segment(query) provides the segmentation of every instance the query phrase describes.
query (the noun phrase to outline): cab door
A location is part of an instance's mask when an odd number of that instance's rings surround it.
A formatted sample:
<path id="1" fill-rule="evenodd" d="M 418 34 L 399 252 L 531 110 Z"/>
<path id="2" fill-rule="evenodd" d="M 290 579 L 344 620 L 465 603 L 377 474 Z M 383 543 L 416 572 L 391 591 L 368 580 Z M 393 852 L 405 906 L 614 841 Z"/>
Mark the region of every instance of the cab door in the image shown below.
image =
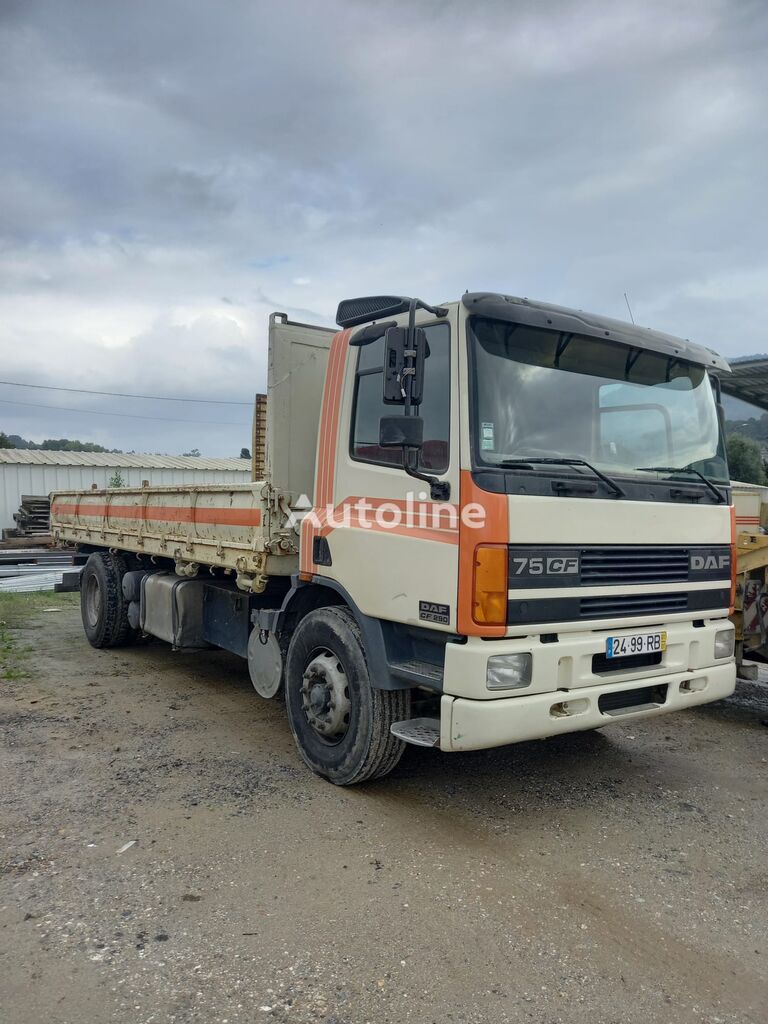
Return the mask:
<path id="1" fill-rule="evenodd" d="M 379 422 L 382 417 L 403 414 L 403 407 L 383 404 L 385 332 L 366 327 L 364 344 L 355 344 L 362 328 L 339 332 L 332 345 L 321 420 L 327 423 L 337 417 L 338 429 L 322 431 L 318 451 L 318 483 L 329 476 L 333 487 L 315 489 L 315 513 L 322 519 L 318 527 L 302 534 L 302 552 L 312 543 L 311 572 L 333 578 L 347 590 L 361 611 L 370 616 L 447 631 L 455 631 L 458 570 L 459 454 L 456 319 L 454 306 L 448 317 L 439 319 L 422 311 L 416 323 L 425 330 L 428 348 L 424 363 L 423 397 L 416 410 L 424 421 L 424 441 L 417 468 L 450 484 L 450 500 L 433 501 L 429 484 L 408 475 L 402 467 L 402 450 L 379 446 Z M 334 365 L 343 368 L 343 384 L 334 390 Z M 334 466 L 328 472 L 329 444 L 335 436 Z M 327 503 L 322 501 L 332 492 L 332 517 Z M 394 322 L 404 327 L 408 317 L 402 316 Z M 328 564 L 317 564 L 315 556 Z"/>

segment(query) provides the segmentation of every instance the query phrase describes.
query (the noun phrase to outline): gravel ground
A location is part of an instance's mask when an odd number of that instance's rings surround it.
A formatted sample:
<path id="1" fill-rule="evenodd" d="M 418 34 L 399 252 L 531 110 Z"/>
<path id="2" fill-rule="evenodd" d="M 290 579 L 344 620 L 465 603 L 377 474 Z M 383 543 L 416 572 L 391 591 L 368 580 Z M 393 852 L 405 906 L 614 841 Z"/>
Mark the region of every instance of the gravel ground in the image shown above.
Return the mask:
<path id="1" fill-rule="evenodd" d="M 0 601 L 0 606 L 0 897 L 0 1018 L 3 1024 L 313 1022 L 354 1024 L 534 1021 L 544 1023 L 763 1022 L 768 1018 L 768 921 L 766 780 L 768 685 L 745 684 L 726 702 L 638 724 L 474 754 L 446 755 L 411 747 L 392 776 L 364 788 L 338 789 L 310 775 L 295 751 L 281 704 L 256 697 L 242 661 L 221 652 L 182 656 L 161 644 L 114 651 L 93 651 L 83 639 L 75 597 L 69 595 L 25 595 Z"/>

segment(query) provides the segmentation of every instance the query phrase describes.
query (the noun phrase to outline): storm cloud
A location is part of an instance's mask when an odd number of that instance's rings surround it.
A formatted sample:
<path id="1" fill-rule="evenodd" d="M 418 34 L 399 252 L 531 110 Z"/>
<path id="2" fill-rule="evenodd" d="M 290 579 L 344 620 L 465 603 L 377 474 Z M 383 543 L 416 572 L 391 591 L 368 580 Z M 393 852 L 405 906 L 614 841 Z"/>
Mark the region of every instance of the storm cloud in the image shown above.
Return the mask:
<path id="1" fill-rule="evenodd" d="M 417 294 L 432 302 L 456 298 L 466 289 L 502 290 L 626 318 L 625 290 L 637 322 L 683 335 L 732 356 L 766 349 L 766 124 L 768 120 L 768 4 L 746 0 L 600 2 L 311 2 L 43 0 L 0 1 L 0 373 L 2 380 L 244 402 L 241 406 L 204 406 L 111 399 L 0 386 L 0 430 L 32 437 L 75 436 L 126 449 L 235 455 L 249 440 L 250 401 L 266 384 L 266 319 L 272 310 L 331 324 L 339 298 L 373 292 Z"/>

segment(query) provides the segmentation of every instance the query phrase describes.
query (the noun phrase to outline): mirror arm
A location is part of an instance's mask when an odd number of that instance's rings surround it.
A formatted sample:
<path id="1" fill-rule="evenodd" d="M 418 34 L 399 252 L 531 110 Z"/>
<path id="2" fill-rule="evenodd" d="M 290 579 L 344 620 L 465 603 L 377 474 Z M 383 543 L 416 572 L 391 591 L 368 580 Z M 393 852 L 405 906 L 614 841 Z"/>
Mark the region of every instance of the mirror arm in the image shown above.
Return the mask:
<path id="1" fill-rule="evenodd" d="M 416 300 L 419 308 L 431 313 L 439 318 L 445 318 L 449 312 L 447 307 L 438 307 L 432 306 L 420 300 Z"/>
<path id="2" fill-rule="evenodd" d="M 415 314 L 418 300 L 410 299 L 409 316 L 407 330 L 407 338 L 403 370 L 403 388 L 405 396 L 404 409 L 404 416 L 410 416 L 412 405 L 412 387 L 415 370 Z M 404 451 L 404 464 L 407 470 L 407 455 Z"/>
<path id="3" fill-rule="evenodd" d="M 442 480 L 432 475 L 423 473 L 413 468 L 410 464 L 409 456 L 411 451 L 416 449 L 411 449 L 403 448 L 403 467 L 406 473 L 413 478 L 420 480 L 430 485 L 430 498 L 434 501 L 449 501 L 451 492 L 450 482 Z"/>

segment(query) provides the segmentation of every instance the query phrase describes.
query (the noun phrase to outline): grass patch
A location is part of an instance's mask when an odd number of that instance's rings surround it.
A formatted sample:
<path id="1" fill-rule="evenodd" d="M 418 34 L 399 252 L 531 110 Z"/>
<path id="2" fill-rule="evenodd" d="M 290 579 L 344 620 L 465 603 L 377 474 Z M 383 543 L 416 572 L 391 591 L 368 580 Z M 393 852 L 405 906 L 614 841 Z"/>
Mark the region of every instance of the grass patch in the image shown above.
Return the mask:
<path id="1" fill-rule="evenodd" d="M 0 679 L 11 681 L 22 678 L 26 675 L 19 663 L 24 654 L 19 648 L 14 638 L 11 634 L 7 623 L 0 618 Z"/>
<path id="2" fill-rule="evenodd" d="M 21 646 L 11 631 L 30 626 L 30 617 L 47 608 L 71 608 L 79 605 L 79 594 L 58 594 L 49 592 L 18 594 L 0 594 L 0 679 L 10 681 L 24 679 L 29 675 L 24 668 L 24 661 L 35 648 L 27 644 Z"/>
<path id="3" fill-rule="evenodd" d="M 79 606 L 80 593 L 60 593 L 50 592 L 44 592 L 13 594 L 0 594 L 0 621 L 4 621 L 8 628 L 16 629 L 28 626 L 30 616 L 39 612 L 46 608 L 58 608 L 65 609 Z"/>
<path id="4" fill-rule="evenodd" d="M 18 681 L 29 677 L 29 673 L 25 670 L 17 665 L 3 666 L 0 678 L 5 681 Z"/>
<path id="5" fill-rule="evenodd" d="M 7 655 L 14 651 L 16 645 L 14 639 L 9 633 L 7 625 L 4 621 L 0 620 L 0 657 Z"/>

